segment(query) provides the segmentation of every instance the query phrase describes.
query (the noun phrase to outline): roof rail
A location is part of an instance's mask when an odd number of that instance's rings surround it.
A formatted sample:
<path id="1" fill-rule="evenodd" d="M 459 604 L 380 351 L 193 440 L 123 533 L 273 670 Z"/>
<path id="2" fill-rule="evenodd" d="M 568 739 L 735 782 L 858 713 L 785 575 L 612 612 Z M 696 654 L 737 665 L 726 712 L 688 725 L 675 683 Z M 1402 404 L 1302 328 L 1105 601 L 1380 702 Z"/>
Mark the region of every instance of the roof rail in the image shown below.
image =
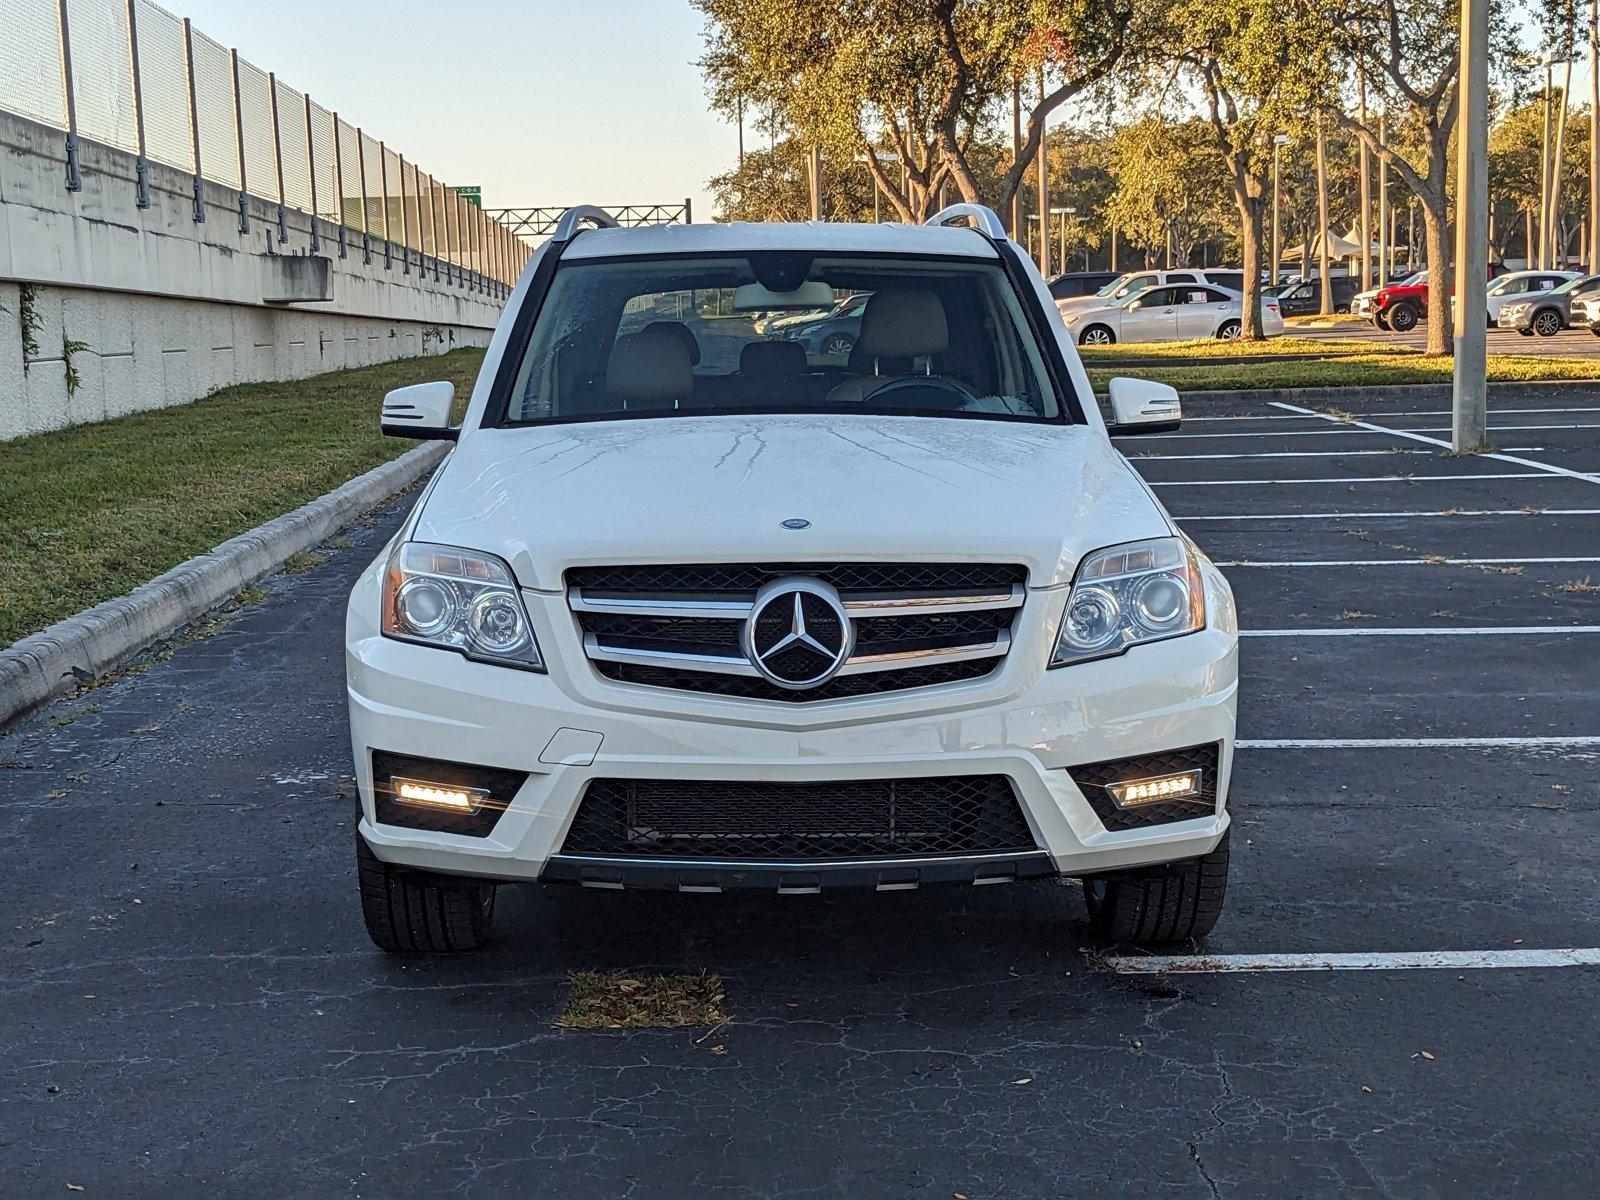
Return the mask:
<path id="1" fill-rule="evenodd" d="M 988 239 L 1003 241 L 1008 237 L 1004 226 L 997 214 L 986 206 L 974 203 L 958 203 L 946 207 L 928 218 L 923 224 L 930 225 L 948 225 L 965 218 L 972 219 L 978 231 Z"/>
<path id="2" fill-rule="evenodd" d="M 604 209 L 593 205 L 579 205 L 567 209 L 560 217 L 552 234 L 552 240 L 558 242 L 568 241 L 578 233 L 580 225 L 586 223 L 596 228 L 619 228 L 618 220 Z"/>

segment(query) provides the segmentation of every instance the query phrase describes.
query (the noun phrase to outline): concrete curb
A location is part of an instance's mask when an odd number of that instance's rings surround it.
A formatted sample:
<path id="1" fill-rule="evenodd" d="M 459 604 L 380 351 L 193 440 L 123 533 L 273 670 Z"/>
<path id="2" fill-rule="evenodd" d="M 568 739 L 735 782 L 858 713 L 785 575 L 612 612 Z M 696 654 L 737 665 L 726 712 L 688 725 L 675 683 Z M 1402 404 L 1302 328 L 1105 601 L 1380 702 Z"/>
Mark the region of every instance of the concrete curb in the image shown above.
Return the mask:
<path id="1" fill-rule="evenodd" d="M 1234 391 L 1182 391 L 1184 403 L 1246 402 L 1281 402 L 1299 404 L 1334 403 L 1383 397 L 1422 402 L 1449 401 L 1452 397 L 1452 385 L 1444 384 L 1367 385 L 1358 386 L 1268 389 L 1246 389 Z M 1547 400 L 1567 398 L 1588 399 L 1600 398 L 1600 381 L 1491 382 L 1487 385 L 1489 399 L 1525 397 Z"/>
<path id="2" fill-rule="evenodd" d="M 125 663 L 139 651 L 166 637 L 274 570 L 296 553 L 309 549 L 429 472 L 447 456 L 449 444 L 438 442 L 425 444 L 352 480 L 297 509 L 265 523 L 175 567 L 125 595 L 94 606 L 0 650 L 0 724 Z"/>

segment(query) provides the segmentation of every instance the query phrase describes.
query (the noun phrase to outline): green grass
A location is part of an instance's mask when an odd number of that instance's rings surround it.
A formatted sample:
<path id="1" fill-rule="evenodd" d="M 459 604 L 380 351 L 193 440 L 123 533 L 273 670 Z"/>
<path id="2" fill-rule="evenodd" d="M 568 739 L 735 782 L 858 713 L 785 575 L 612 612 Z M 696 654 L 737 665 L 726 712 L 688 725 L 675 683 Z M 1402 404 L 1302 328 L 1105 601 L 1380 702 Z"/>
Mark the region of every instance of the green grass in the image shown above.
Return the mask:
<path id="1" fill-rule="evenodd" d="M 1170 384 L 1182 391 L 1339 386 L 1367 387 L 1450 382 L 1454 365 L 1449 357 L 1430 358 L 1417 349 L 1373 346 L 1370 342 L 1333 338 L 1277 338 L 1255 343 L 1224 342 L 1213 339 L 1185 342 L 1117 345 L 1103 348 L 1079 348 L 1094 389 L 1103 391 L 1112 375 L 1133 375 Z M 1487 378 L 1499 382 L 1600 380 L 1600 359 L 1539 355 L 1489 354 Z M 1122 367 L 1096 365 L 1117 362 L 1119 358 L 1142 360 Z M 1206 362 L 1210 360 L 1259 357 L 1264 361 Z"/>
<path id="2" fill-rule="evenodd" d="M 83 609 L 119 595 L 231 537 L 281 515 L 418 444 L 381 435 L 378 424 L 381 397 L 391 388 L 441 378 L 456 384 L 459 408 L 469 392 L 484 352 L 471 348 L 288 382 L 239 385 L 190 404 L 0 443 L 0 646 Z"/>

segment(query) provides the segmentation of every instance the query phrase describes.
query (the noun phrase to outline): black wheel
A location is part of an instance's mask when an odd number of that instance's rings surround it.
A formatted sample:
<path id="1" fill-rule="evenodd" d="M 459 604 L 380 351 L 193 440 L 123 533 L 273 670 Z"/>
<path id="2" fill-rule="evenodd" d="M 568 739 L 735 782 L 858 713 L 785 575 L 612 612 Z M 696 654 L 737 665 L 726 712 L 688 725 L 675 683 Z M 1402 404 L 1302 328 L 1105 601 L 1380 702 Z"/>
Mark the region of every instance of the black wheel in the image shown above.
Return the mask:
<path id="1" fill-rule="evenodd" d="M 1211 932 L 1221 915 L 1225 898 L 1229 856 L 1228 837 L 1226 833 L 1215 849 L 1205 856 L 1191 860 L 1084 880 L 1083 892 L 1091 929 L 1096 938 L 1111 943 L 1150 946 L 1201 939 Z"/>
<path id="2" fill-rule="evenodd" d="M 378 948 L 393 953 L 435 953 L 477 950 L 487 943 L 493 920 L 496 885 L 489 881 L 446 875 L 388 864 L 377 858 L 359 833 L 356 838 L 358 878 L 363 914 L 369 937 Z"/>
<path id="3" fill-rule="evenodd" d="M 1532 329 L 1541 337 L 1553 337 L 1561 331 L 1563 323 L 1560 313 L 1554 309 L 1547 308 L 1537 311 L 1534 315 L 1531 322 Z"/>
<path id="4" fill-rule="evenodd" d="M 1380 330 L 1388 331 L 1390 328 L 1387 318 L 1382 312 L 1374 311 L 1372 318 L 1373 324 Z"/>
<path id="5" fill-rule="evenodd" d="M 855 339 L 848 334 L 836 333 L 828 337 L 822 344 L 821 354 L 831 356 L 843 356 L 849 354 L 855 343 Z"/>
<path id="6" fill-rule="evenodd" d="M 1600 324 L 1596 324 L 1589 327 L 1589 331 L 1596 337 L 1600 337 Z"/>
<path id="7" fill-rule="evenodd" d="M 1090 326 L 1083 330 L 1078 339 L 1080 345 L 1087 346 L 1097 346 L 1110 345 L 1116 343 L 1116 336 L 1110 328 L 1104 325 L 1097 324 Z"/>
<path id="8" fill-rule="evenodd" d="M 1229 320 L 1222 323 L 1216 334 L 1217 338 L 1225 340 L 1233 340 L 1239 337 L 1242 328 L 1240 320 Z"/>
<path id="9" fill-rule="evenodd" d="M 1521 336 L 1528 337 L 1534 336 L 1534 331 L 1530 328 L 1520 328 L 1516 330 Z"/>
<path id="10" fill-rule="evenodd" d="M 1407 302 L 1400 302 L 1391 307 L 1387 315 L 1389 325 L 1394 331 L 1403 333 L 1408 332 L 1415 327 L 1418 322 L 1419 314 L 1415 306 Z"/>

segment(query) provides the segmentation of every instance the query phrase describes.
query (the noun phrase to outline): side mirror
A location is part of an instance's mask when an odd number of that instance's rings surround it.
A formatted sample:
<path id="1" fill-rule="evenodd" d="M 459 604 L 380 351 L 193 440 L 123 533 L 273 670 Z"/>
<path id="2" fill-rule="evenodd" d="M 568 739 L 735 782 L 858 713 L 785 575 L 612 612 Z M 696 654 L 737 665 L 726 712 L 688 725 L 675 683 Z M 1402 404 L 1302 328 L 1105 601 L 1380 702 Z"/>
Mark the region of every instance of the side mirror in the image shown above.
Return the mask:
<path id="1" fill-rule="evenodd" d="M 1140 300 L 1134 300 L 1127 305 L 1126 310 L 1131 313 L 1139 311 L 1144 307 L 1144 302 Z"/>
<path id="2" fill-rule="evenodd" d="M 1108 391 L 1112 417 L 1109 432 L 1115 436 L 1170 432 L 1178 429 L 1181 422 L 1181 404 L 1178 392 L 1171 386 L 1162 383 L 1127 377 L 1114 377 L 1109 382 Z"/>
<path id="3" fill-rule="evenodd" d="M 382 433 L 391 436 L 431 440 L 458 440 L 459 429 L 449 424 L 454 397 L 454 384 L 442 381 L 418 384 L 389 391 L 383 400 L 380 422 Z"/>

